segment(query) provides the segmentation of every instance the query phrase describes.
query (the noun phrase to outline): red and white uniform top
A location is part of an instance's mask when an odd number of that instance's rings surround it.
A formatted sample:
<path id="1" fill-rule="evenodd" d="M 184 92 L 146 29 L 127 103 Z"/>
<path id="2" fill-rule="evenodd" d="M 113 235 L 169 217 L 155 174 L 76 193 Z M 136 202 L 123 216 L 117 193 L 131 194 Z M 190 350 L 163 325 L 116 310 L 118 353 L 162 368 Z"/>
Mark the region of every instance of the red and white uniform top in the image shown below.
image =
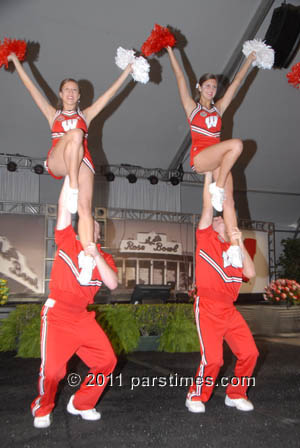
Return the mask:
<path id="1" fill-rule="evenodd" d="M 222 120 L 220 113 L 216 107 L 214 106 L 209 109 L 206 108 L 199 103 L 198 103 L 196 107 L 191 114 L 188 120 L 190 126 L 192 143 L 191 152 L 191 165 L 193 165 L 193 157 L 197 154 L 202 150 L 209 146 L 213 145 L 220 142 L 220 136 L 221 132 Z"/>
<path id="2" fill-rule="evenodd" d="M 217 232 L 213 230 L 212 225 L 204 229 L 197 229 L 196 234 L 196 279 L 197 295 L 201 297 L 228 304 L 234 302 L 237 298 L 242 282 L 242 268 L 235 268 L 231 266 L 224 268 L 222 253 L 229 248 L 230 244 L 224 241 Z"/>
<path id="3" fill-rule="evenodd" d="M 51 131 L 52 133 L 53 147 L 59 138 L 60 139 L 64 134 L 73 129 L 81 129 L 84 133 L 84 140 L 87 141 L 88 134 L 88 130 L 85 118 L 82 112 L 78 109 L 77 111 L 64 111 L 58 110 L 55 115 Z"/>
<path id="4" fill-rule="evenodd" d="M 69 131 L 73 129 L 81 129 L 84 134 L 83 139 L 84 155 L 82 161 L 88 166 L 91 171 L 95 174 L 95 170 L 93 162 L 90 154 L 88 148 L 88 130 L 86 121 L 84 115 L 80 109 L 76 111 L 64 111 L 58 110 L 55 115 L 51 131 L 52 133 L 52 146 L 48 152 L 47 159 L 45 163 L 45 167 L 51 176 L 57 179 L 62 178 L 53 174 L 48 165 L 48 160 L 51 152 L 59 140 Z"/>
<path id="5" fill-rule="evenodd" d="M 81 285 L 78 280 L 80 271 L 79 264 L 79 255 L 83 250 L 82 246 L 76 235 L 72 225 L 70 225 L 62 230 L 55 230 L 55 240 L 57 249 L 51 273 L 49 297 L 59 302 L 84 310 L 88 304 L 93 303 L 94 297 L 98 291 L 102 284 L 102 279 L 97 267 L 94 268 L 90 282 L 86 285 Z M 99 243 L 97 247 L 101 255 L 109 266 L 117 273 L 117 269 L 112 256 L 102 251 Z"/>

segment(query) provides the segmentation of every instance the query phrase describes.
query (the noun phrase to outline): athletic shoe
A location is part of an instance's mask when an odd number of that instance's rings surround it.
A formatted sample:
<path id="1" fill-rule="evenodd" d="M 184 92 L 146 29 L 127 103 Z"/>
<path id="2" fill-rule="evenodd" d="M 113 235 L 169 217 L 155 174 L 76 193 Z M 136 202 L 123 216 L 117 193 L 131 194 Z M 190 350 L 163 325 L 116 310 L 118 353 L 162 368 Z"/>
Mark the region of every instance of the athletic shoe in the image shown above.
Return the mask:
<path id="1" fill-rule="evenodd" d="M 39 428 L 40 429 L 49 427 L 51 424 L 51 420 L 50 415 L 52 414 L 47 414 L 47 415 L 39 417 L 35 417 L 34 419 L 34 423 L 33 424 L 35 428 Z"/>
<path id="2" fill-rule="evenodd" d="M 234 407 L 241 411 L 251 411 L 255 408 L 254 407 L 251 401 L 244 398 L 232 399 L 227 395 L 226 396 L 225 401 L 225 405 L 230 407 Z"/>
<path id="3" fill-rule="evenodd" d="M 87 285 L 91 281 L 92 277 L 93 270 L 96 264 L 92 256 L 87 256 L 82 252 L 83 256 L 80 256 L 78 262 L 79 260 L 79 267 L 81 267 L 81 271 L 79 275 L 78 280 L 81 285 Z"/>
<path id="4" fill-rule="evenodd" d="M 215 181 L 214 183 L 209 184 L 209 191 L 211 195 L 211 201 L 212 205 L 215 209 L 216 210 L 220 212 L 223 211 L 223 203 L 225 199 L 225 196 L 224 189 L 217 186 L 216 185 Z"/>
<path id="5" fill-rule="evenodd" d="M 201 401 L 197 400 L 193 400 L 189 398 L 187 398 L 185 402 L 185 405 L 190 412 L 195 413 L 204 413 L 205 411 L 205 404 Z"/>
<path id="6" fill-rule="evenodd" d="M 234 247 L 232 244 L 226 252 L 227 255 L 230 263 L 233 267 L 238 268 L 242 268 L 243 266 L 243 255 L 240 247 L 236 245 Z M 225 265 L 224 263 L 224 267 L 226 267 Z"/>
<path id="7" fill-rule="evenodd" d="M 73 404 L 74 396 L 75 395 L 72 395 L 69 401 L 67 406 L 67 410 L 70 414 L 75 415 L 79 415 L 85 420 L 95 421 L 100 419 L 102 415 L 98 412 L 97 412 L 95 408 L 86 410 L 79 410 L 75 408 Z"/>

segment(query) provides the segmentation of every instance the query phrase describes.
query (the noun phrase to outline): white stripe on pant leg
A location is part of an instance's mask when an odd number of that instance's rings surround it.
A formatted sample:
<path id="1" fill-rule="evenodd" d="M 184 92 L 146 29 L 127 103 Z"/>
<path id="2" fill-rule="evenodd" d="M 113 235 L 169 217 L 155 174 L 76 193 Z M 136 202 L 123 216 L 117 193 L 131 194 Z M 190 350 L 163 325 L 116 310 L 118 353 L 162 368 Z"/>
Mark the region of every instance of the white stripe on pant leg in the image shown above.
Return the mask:
<path id="1" fill-rule="evenodd" d="M 48 325 L 47 316 L 49 309 L 48 307 L 45 307 L 42 318 L 41 344 L 41 356 L 40 377 L 38 382 L 39 388 L 39 392 L 40 397 L 38 398 L 36 402 L 36 404 L 32 410 L 33 415 L 35 415 L 35 413 L 40 407 L 40 402 L 41 398 L 39 398 L 45 394 L 44 388 L 45 374 L 46 352 L 46 347 L 47 335 Z"/>
<path id="2" fill-rule="evenodd" d="M 202 353 L 200 367 L 199 373 L 202 379 L 201 383 L 204 379 L 204 373 L 205 367 L 207 363 L 205 355 L 205 350 L 203 341 L 201 333 L 199 318 L 199 304 L 200 298 L 198 297 L 196 298 L 195 317 L 197 330 L 199 338 L 199 341 L 202 349 Z M 196 381 L 196 393 L 190 395 L 193 396 L 200 396 L 201 394 L 202 388 L 202 384 L 198 384 L 197 383 L 197 378 Z"/>

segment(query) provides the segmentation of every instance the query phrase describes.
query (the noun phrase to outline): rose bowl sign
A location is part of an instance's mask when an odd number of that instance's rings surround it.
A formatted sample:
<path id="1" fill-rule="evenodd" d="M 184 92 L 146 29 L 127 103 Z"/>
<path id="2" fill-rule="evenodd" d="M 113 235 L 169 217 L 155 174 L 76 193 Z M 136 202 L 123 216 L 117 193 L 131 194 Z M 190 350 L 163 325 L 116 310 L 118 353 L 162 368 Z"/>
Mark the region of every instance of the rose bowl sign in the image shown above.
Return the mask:
<path id="1" fill-rule="evenodd" d="M 125 240 L 121 240 L 120 247 L 120 252 L 133 253 L 131 252 L 140 253 L 163 254 L 169 254 L 182 255 L 182 247 L 181 243 L 175 242 L 168 242 L 166 234 L 159 234 L 154 232 L 148 233 L 140 232 L 142 233 L 137 233 L 137 240 L 129 239 Z"/>

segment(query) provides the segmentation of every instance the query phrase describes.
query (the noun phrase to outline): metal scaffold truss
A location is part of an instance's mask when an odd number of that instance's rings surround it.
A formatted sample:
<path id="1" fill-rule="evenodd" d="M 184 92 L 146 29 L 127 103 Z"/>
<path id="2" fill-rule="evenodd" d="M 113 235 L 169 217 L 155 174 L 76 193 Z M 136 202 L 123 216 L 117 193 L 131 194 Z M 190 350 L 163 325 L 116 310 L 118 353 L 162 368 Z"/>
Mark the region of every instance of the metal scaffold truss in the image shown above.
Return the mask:
<path id="1" fill-rule="evenodd" d="M 47 206 L 46 204 L 36 203 L 18 202 L 2 201 L 0 203 L 0 213 L 19 214 L 41 215 L 45 215 L 46 213 Z"/>
<path id="2" fill-rule="evenodd" d="M 128 209 L 111 208 L 107 210 L 109 220 L 110 219 L 135 220 L 149 220 L 165 222 L 180 223 L 185 223 L 194 224 L 194 215 L 190 214 L 185 214 L 168 212 L 148 210 Z"/>
<path id="3" fill-rule="evenodd" d="M 120 165 L 103 165 L 99 167 L 96 167 L 96 174 L 103 176 L 110 182 L 114 181 L 115 177 L 120 177 L 127 178 L 130 183 L 135 183 L 137 179 L 148 179 L 150 183 L 154 185 L 160 182 L 169 182 L 174 185 L 181 183 L 203 185 L 203 175 L 198 174 L 195 172 L 184 172 L 182 166 L 177 169 L 169 170 L 158 168 L 144 168 L 144 167 L 126 164 L 122 164 Z"/>
<path id="4" fill-rule="evenodd" d="M 6 167 L 8 171 L 13 172 L 19 170 L 28 169 L 32 171 L 36 172 L 36 174 L 43 174 L 44 172 L 43 166 L 44 162 L 44 159 L 38 158 L 33 158 L 19 154 L 8 154 L 0 153 L 0 167 Z"/>

